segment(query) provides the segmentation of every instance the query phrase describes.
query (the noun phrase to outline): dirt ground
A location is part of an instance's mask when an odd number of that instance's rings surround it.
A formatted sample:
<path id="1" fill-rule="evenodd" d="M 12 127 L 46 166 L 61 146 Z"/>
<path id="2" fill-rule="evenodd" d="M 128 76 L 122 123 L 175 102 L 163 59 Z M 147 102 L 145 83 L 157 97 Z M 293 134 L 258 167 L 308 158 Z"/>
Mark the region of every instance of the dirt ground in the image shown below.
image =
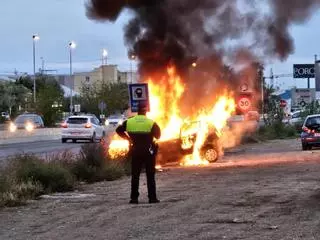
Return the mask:
<path id="1" fill-rule="evenodd" d="M 193 239 L 250 239 L 254 240 L 271 239 L 320 239 L 320 150 L 301 152 L 299 141 L 295 140 L 280 140 L 259 144 L 252 144 L 227 152 L 219 162 L 206 167 L 191 167 L 187 168 L 177 167 L 167 168 L 157 174 L 158 193 L 161 203 L 153 205 L 147 204 L 145 176 L 141 177 L 141 196 L 139 205 L 128 205 L 129 177 L 113 182 L 104 182 L 91 185 L 84 185 L 80 192 L 48 196 L 44 196 L 42 200 L 31 202 L 25 206 L 0 210 L 0 239 L 35 239 L 78 239 Z"/>

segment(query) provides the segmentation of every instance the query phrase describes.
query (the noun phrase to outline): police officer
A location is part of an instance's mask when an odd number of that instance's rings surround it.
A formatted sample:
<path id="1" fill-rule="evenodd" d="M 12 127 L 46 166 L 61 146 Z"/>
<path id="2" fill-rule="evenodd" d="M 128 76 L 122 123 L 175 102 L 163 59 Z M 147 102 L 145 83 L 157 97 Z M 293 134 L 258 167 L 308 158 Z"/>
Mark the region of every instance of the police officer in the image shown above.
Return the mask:
<path id="1" fill-rule="evenodd" d="M 157 198 L 156 194 L 155 171 L 156 173 L 155 165 L 155 161 L 157 150 L 157 146 L 155 142 L 154 143 L 154 138 L 159 139 L 161 135 L 161 131 L 157 123 L 150 119 L 146 118 L 147 105 L 143 102 L 138 105 L 138 114 L 134 116 L 123 122 L 123 124 L 117 127 L 116 131 L 119 136 L 129 141 L 131 145 L 131 149 L 130 149 L 132 160 L 131 166 L 132 168 L 131 191 L 131 198 L 130 203 L 134 204 L 138 204 L 139 190 L 139 184 L 140 172 L 144 164 L 146 171 L 149 203 L 156 203 L 160 202 Z"/>

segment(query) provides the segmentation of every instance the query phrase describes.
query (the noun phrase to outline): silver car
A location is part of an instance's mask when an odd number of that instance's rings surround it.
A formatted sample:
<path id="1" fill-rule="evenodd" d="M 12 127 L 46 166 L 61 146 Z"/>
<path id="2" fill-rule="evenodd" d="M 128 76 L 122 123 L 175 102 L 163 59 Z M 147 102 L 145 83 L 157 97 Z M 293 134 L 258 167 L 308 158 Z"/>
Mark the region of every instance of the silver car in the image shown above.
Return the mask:
<path id="1" fill-rule="evenodd" d="M 75 143 L 78 140 L 88 140 L 92 142 L 96 142 L 98 140 L 102 140 L 105 136 L 105 130 L 101 123 L 100 122 L 95 116 L 91 115 L 81 115 L 79 116 L 71 116 L 66 119 L 67 120 L 63 122 L 62 126 L 61 139 L 62 143 L 66 143 L 68 141 L 66 140 L 71 140 Z"/>
<path id="2" fill-rule="evenodd" d="M 14 121 L 10 123 L 9 128 L 10 131 L 13 132 L 18 129 L 25 129 L 28 131 L 32 131 L 36 128 L 42 128 L 44 127 L 44 123 L 42 117 L 36 114 L 32 114 L 28 113 L 30 114 L 22 114 L 17 117 Z"/>

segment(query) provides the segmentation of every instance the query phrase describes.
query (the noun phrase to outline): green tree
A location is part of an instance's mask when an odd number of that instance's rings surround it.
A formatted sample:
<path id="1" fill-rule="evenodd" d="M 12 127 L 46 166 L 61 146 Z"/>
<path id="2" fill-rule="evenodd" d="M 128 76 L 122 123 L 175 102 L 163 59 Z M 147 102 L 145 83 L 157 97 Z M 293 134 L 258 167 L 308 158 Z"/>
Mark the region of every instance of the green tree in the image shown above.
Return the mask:
<path id="1" fill-rule="evenodd" d="M 100 114 L 99 103 L 102 101 L 106 103 L 106 110 L 103 112 L 108 115 L 113 113 L 122 112 L 128 109 L 128 85 L 124 83 L 112 83 L 108 84 L 101 85 L 95 84 L 88 86 L 83 86 L 81 90 L 81 104 L 82 108 L 85 112 L 89 112 L 98 115 Z"/>
<path id="2" fill-rule="evenodd" d="M 38 113 L 43 117 L 45 125 L 48 126 L 53 126 L 61 117 L 63 108 L 64 94 L 63 90 L 57 81 L 53 77 L 47 76 L 41 76 L 39 82 L 42 83 L 37 86 L 37 99 L 35 108 Z"/>
<path id="3" fill-rule="evenodd" d="M 12 116 L 16 115 L 19 110 L 22 109 L 26 109 L 27 105 L 30 100 L 30 90 L 22 85 L 10 82 L 6 83 L 4 83 L 0 84 L 0 109 L 4 111 L 8 111 L 11 116 Z"/>

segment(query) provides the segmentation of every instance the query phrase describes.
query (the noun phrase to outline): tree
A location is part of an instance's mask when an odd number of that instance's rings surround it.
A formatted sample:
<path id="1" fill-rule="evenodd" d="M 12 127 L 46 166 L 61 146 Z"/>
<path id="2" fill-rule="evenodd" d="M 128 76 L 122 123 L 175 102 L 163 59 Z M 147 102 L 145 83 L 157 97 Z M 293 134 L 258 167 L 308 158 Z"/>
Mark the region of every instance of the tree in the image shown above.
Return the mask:
<path id="1" fill-rule="evenodd" d="M 98 115 L 100 114 L 99 105 L 102 101 L 106 103 L 106 110 L 104 111 L 107 115 L 119 112 L 124 112 L 128 107 L 128 85 L 124 83 L 112 83 L 108 84 L 95 84 L 88 86 L 83 86 L 81 90 L 81 104 L 82 108 L 85 112 L 89 112 Z"/>
<path id="2" fill-rule="evenodd" d="M 42 75 L 38 82 L 40 83 L 37 87 L 37 99 L 35 108 L 38 113 L 43 117 L 45 125 L 48 126 L 53 126 L 59 119 L 62 113 L 63 106 L 62 104 L 64 100 L 64 94 L 63 90 L 57 81 L 53 77 Z"/>
<path id="3" fill-rule="evenodd" d="M 26 104 L 29 102 L 30 94 L 31 94 L 29 89 L 20 84 L 12 83 L 13 82 L 10 82 L 6 83 L 0 84 L 0 108 L 4 111 L 8 111 L 11 116 L 16 114 L 20 109 L 26 108 Z"/>
<path id="4" fill-rule="evenodd" d="M 282 99 L 278 96 L 274 94 L 275 92 L 273 85 L 269 85 L 271 86 L 265 86 L 264 89 L 264 113 L 266 113 L 267 117 L 264 116 L 264 120 L 267 125 L 271 125 L 275 123 L 282 123 L 283 117 L 284 117 L 284 113 L 283 109 L 280 105 L 280 100 Z"/>

